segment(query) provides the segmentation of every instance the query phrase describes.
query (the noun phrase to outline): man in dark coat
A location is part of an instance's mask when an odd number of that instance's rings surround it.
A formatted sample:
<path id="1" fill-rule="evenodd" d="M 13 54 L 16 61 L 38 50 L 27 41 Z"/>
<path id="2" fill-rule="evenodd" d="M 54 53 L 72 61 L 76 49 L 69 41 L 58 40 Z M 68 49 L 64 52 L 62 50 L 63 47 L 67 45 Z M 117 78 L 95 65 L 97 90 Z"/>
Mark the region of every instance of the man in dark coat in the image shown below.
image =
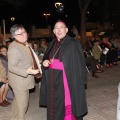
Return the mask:
<path id="1" fill-rule="evenodd" d="M 42 69 L 43 71 L 40 92 L 40 106 L 47 106 L 47 120 L 83 120 L 83 116 L 87 113 L 87 106 L 86 99 L 85 86 L 87 83 L 87 74 L 85 60 L 82 47 L 79 41 L 67 35 L 68 29 L 64 23 L 60 21 L 55 24 L 54 29 L 53 31 L 57 38 L 50 42 L 49 46 L 48 47 L 44 56 Z"/>

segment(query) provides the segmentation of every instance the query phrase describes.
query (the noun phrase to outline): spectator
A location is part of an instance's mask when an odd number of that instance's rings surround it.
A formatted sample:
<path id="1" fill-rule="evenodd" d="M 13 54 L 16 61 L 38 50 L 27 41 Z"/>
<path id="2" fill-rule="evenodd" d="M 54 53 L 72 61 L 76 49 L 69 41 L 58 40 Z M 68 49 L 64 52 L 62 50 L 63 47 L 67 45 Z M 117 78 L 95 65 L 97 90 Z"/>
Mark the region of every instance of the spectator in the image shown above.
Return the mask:
<path id="1" fill-rule="evenodd" d="M 41 39 L 40 41 L 39 54 L 40 52 L 39 57 L 39 58 L 42 63 L 43 57 L 47 48 L 47 44 L 45 39 Z"/>
<path id="2" fill-rule="evenodd" d="M 2 63 L 5 68 L 6 72 L 6 77 L 8 80 L 8 63 L 7 52 L 8 50 L 6 46 L 2 45 L 0 47 L 0 59 Z M 10 89 L 8 91 L 8 95 L 7 93 L 6 99 L 9 101 L 13 100 L 14 97 L 12 89 L 9 87 Z"/>
<path id="3" fill-rule="evenodd" d="M 107 55 L 103 54 L 103 51 L 101 47 L 100 46 L 100 41 L 98 40 L 94 40 L 94 44 L 92 48 L 92 53 L 97 62 L 98 67 L 100 68 L 105 64 L 106 56 Z"/>
<path id="4" fill-rule="evenodd" d="M 75 36 L 75 39 L 78 35 L 78 30 L 76 26 L 74 24 L 73 27 L 71 31 L 72 31 Z"/>
<path id="5" fill-rule="evenodd" d="M 93 56 L 87 53 L 87 50 L 86 52 L 84 48 L 84 53 L 85 57 L 86 65 L 88 68 L 90 65 L 90 69 L 92 72 L 92 77 L 96 78 L 100 78 L 95 74 L 98 73 L 102 73 L 104 71 L 97 68 L 97 62 Z"/>
<path id="6" fill-rule="evenodd" d="M 11 103 L 7 101 L 6 96 L 8 92 L 9 88 L 8 83 L 6 77 L 6 72 L 4 67 L 0 59 L 0 106 L 5 107 L 6 107 L 11 104 Z"/>

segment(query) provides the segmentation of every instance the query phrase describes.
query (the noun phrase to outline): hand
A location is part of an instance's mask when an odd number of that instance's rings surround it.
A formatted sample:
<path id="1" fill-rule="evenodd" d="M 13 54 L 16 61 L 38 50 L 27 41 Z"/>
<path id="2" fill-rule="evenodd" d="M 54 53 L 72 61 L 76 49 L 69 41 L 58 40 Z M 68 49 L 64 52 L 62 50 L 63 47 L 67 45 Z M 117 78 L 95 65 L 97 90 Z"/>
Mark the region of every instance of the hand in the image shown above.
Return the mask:
<path id="1" fill-rule="evenodd" d="M 2 78 L 1 77 L 0 82 L 7 83 L 8 82 L 6 78 Z"/>
<path id="2" fill-rule="evenodd" d="M 32 69 L 32 67 L 30 67 L 29 69 L 28 67 L 27 73 L 30 74 L 35 75 L 39 73 L 39 69 L 36 70 Z"/>
<path id="3" fill-rule="evenodd" d="M 43 63 L 44 68 L 45 67 L 48 67 L 51 62 L 49 60 L 45 60 Z"/>

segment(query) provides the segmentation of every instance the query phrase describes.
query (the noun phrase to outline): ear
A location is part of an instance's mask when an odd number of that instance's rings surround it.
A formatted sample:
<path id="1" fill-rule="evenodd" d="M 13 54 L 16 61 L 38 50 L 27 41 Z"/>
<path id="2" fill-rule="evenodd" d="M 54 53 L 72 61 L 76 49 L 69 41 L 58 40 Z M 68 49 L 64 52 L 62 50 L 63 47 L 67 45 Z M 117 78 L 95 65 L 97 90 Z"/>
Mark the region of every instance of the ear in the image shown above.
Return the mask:
<path id="1" fill-rule="evenodd" d="M 53 30 L 54 35 L 55 33 L 55 31 Z"/>
<path id="2" fill-rule="evenodd" d="M 14 36 L 14 39 L 17 39 L 17 36 Z"/>
<path id="3" fill-rule="evenodd" d="M 68 32 L 68 28 L 66 28 L 66 34 Z"/>

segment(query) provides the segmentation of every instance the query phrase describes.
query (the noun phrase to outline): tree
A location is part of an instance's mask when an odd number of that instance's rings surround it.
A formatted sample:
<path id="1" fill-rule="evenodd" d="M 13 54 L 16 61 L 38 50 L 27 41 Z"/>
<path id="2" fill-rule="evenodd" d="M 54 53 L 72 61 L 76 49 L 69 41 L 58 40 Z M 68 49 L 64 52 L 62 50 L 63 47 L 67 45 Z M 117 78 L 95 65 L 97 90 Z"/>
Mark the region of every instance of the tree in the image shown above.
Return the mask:
<path id="1" fill-rule="evenodd" d="M 113 24 L 113 28 L 115 29 L 119 28 L 120 24 L 119 22 L 120 18 L 120 14 L 119 12 L 120 8 L 119 6 L 120 0 L 113 0 L 115 1 L 111 0 L 78 0 L 78 4 L 79 6 L 81 19 L 80 28 L 80 32 L 82 43 L 83 44 L 85 43 L 86 39 L 86 14 L 90 3 L 92 3 L 92 4 L 94 8 L 96 7 L 95 11 L 97 14 L 98 19 L 97 19 L 99 24 L 100 22 L 102 26 L 103 25 L 104 25 L 103 29 L 105 27 L 105 23 L 109 22 L 112 26 Z"/>
<path id="2" fill-rule="evenodd" d="M 78 4 L 79 6 L 81 19 L 80 30 L 81 40 L 83 41 L 81 41 L 83 45 L 85 43 L 86 39 L 86 15 L 89 3 L 92 1 L 90 0 L 78 0 Z"/>

